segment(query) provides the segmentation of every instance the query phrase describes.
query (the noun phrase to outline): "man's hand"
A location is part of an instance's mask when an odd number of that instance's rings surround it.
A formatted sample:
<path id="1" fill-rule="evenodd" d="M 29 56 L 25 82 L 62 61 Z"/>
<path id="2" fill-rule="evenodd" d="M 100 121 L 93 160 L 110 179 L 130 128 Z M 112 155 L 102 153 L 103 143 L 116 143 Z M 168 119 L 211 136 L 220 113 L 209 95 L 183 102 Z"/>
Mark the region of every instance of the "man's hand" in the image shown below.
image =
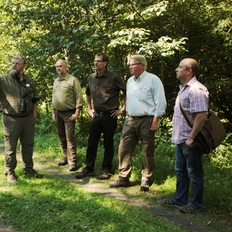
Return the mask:
<path id="1" fill-rule="evenodd" d="M 191 146 L 194 141 L 195 140 L 189 137 L 186 141 L 185 143 L 189 148 Z"/>
<path id="2" fill-rule="evenodd" d="M 88 112 L 92 119 L 94 116 L 95 111 L 92 109 L 88 109 Z"/>
<path id="3" fill-rule="evenodd" d="M 111 114 L 112 112 L 111 117 L 116 118 L 118 116 L 123 114 L 123 111 L 118 109 L 117 110 L 113 110 L 112 109 Z"/>
<path id="4" fill-rule="evenodd" d="M 74 114 L 73 113 L 69 119 L 71 121 L 75 121 L 78 117 L 78 115 Z"/>

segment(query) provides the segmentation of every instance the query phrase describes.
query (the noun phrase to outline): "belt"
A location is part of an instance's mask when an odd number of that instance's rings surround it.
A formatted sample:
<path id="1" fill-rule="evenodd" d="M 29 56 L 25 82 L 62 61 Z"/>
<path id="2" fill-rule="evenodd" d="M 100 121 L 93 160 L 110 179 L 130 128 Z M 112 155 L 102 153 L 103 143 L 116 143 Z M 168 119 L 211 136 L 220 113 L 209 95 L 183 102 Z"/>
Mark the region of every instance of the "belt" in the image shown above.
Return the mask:
<path id="1" fill-rule="evenodd" d="M 64 112 L 75 111 L 77 109 L 73 108 L 75 109 L 64 110 L 66 111 L 56 110 L 58 112 Z"/>
<path id="2" fill-rule="evenodd" d="M 155 117 L 152 115 L 145 115 L 141 116 L 128 116 L 135 119 L 140 119 L 148 117 Z"/>
<path id="3" fill-rule="evenodd" d="M 94 112 L 94 115 L 99 116 L 109 116 L 113 113 L 109 112 Z"/>

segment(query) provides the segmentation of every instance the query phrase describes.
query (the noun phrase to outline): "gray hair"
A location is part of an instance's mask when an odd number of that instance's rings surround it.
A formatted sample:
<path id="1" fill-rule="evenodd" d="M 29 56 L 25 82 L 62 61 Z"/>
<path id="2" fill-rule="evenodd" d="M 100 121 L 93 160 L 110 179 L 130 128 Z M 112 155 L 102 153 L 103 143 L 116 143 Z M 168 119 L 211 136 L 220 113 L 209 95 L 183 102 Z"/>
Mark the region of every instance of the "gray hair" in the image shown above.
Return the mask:
<path id="1" fill-rule="evenodd" d="M 129 58 L 131 59 L 135 59 L 139 62 L 137 63 L 140 63 L 144 65 L 144 70 L 148 69 L 147 68 L 147 61 L 145 57 L 142 55 L 136 54 L 134 55 L 133 55 Z"/>
<path id="2" fill-rule="evenodd" d="M 21 60 L 24 65 L 26 64 L 26 58 L 24 56 L 20 55 L 16 55 L 11 59 L 17 59 Z"/>

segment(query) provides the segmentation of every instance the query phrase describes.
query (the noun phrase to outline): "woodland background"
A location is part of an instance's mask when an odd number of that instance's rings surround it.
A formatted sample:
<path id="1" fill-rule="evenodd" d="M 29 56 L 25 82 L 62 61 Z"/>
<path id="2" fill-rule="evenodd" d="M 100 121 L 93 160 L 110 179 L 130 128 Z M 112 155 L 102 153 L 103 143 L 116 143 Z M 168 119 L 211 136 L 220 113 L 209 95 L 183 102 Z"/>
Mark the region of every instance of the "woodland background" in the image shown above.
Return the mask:
<path id="1" fill-rule="evenodd" d="M 210 108 L 217 112 L 226 122 L 232 122 L 232 107 L 230 93 L 232 86 L 231 76 L 232 58 L 231 54 L 232 48 L 232 0 L 178 0 L 162 1 L 146 0 L 142 1 L 134 0 L 125 1 L 121 0 L 68 0 L 64 1 L 56 0 L 23 0 L 2 0 L 0 6 L 1 17 L 0 26 L 0 65 L 2 74 L 9 71 L 12 56 L 19 53 L 24 55 L 27 59 L 27 73 L 31 74 L 37 82 L 42 102 L 46 104 L 46 110 L 50 111 L 51 95 L 53 80 L 56 76 L 54 65 L 56 59 L 64 57 L 68 60 L 70 67 L 69 72 L 76 76 L 84 89 L 87 76 L 93 72 L 93 65 L 94 53 L 104 52 L 110 56 L 109 69 L 120 74 L 125 81 L 129 78 L 128 57 L 133 54 L 138 53 L 145 55 L 148 61 L 148 71 L 152 72 L 159 76 L 164 84 L 168 103 L 167 114 L 168 118 L 172 115 L 174 102 L 178 89 L 178 81 L 175 76 L 175 69 L 181 59 L 188 57 L 192 57 L 198 60 L 201 66 L 201 73 L 199 80 L 210 90 Z"/>
<path id="2" fill-rule="evenodd" d="M 232 198 L 231 194 L 232 160 L 231 132 L 232 114 L 231 94 L 232 84 L 231 78 L 232 56 L 232 0 L 171 0 L 167 1 L 147 0 L 140 1 L 136 0 L 68 0 L 64 1 L 56 0 L 23 0 L 2 0 L 0 4 L 0 75 L 9 72 L 12 58 L 15 54 L 23 54 L 27 59 L 27 68 L 25 72 L 33 77 L 37 84 L 41 99 L 39 103 L 39 115 L 36 126 L 36 135 L 35 150 L 44 154 L 42 158 L 48 162 L 50 152 L 54 164 L 54 157 L 62 158 L 55 126 L 51 119 L 51 102 L 53 81 L 57 76 L 54 65 L 57 58 L 66 58 L 70 66 L 68 71 L 80 80 L 84 96 L 87 76 L 94 71 L 93 66 L 94 55 L 99 52 L 105 52 L 109 57 L 109 70 L 116 72 L 126 81 L 130 76 L 128 65 L 129 56 L 137 53 L 145 55 L 148 61 L 148 71 L 158 75 L 164 84 L 168 104 L 166 114 L 159 123 L 159 130 L 156 134 L 156 145 L 155 156 L 157 168 L 155 175 L 154 195 L 170 177 L 173 188 L 169 189 L 170 183 L 166 184 L 170 197 L 175 188 L 175 173 L 174 169 L 175 149 L 170 140 L 172 129 L 171 119 L 179 82 L 175 74 L 175 69 L 181 60 L 186 57 L 192 57 L 199 61 L 201 68 L 199 79 L 208 89 L 210 93 L 210 109 L 216 112 L 222 120 L 227 130 L 227 138 L 215 151 L 204 157 L 205 181 L 205 197 L 204 204 L 208 210 L 214 213 L 223 212 L 231 219 Z M 85 104 L 76 127 L 79 162 L 84 165 L 88 130 L 90 119 Z M 140 177 L 140 169 L 142 153 L 142 149 L 139 145 L 135 151 L 133 178 L 138 181 Z M 114 169 L 116 178 L 118 161 L 117 156 L 117 149 L 124 118 L 120 117 L 118 121 L 118 127 L 115 137 L 115 152 Z M 99 143 L 99 161 L 103 152 L 102 143 Z M 100 170 L 101 160 L 95 166 Z"/>

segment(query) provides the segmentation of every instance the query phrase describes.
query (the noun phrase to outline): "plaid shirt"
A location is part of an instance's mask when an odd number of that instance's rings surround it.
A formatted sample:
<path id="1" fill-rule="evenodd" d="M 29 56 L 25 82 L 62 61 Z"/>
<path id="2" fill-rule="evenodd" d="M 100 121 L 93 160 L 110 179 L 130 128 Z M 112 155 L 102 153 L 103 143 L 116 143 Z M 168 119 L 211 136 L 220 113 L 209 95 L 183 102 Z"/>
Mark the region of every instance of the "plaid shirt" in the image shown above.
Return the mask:
<path id="1" fill-rule="evenodd" d="M 0 76 L 0 96 L 1 110 L 6 114 L 12 116 L 25 116 L 31 114 L 33 111 L 33 104 L 30 97 L 30 94 L 36 94 L 37 96 L 37 91 L 34 83 L 31 77 L 24 75 L 23 80 L 23 81 L 16 80 L 12 75 L 8 74 Z M 28 103 L 29 110 L 27 111 L 21 111 L 21 103 L 22 99 L 25 99 Z"/>
<path id="2" fill-rule="evenodd" d="M 172 142 L 176 144 L 180 144 L 185 142 L 188 138 L 190 134 L 192 129 L 188 124 L 185 119 L 180 109 L 179 103 L 182 107 L 190 121 L 193 125 L 196 115 L 196 113 L 201 112 L 206 112 L 208 111 L 208 107 L 209 93 L 206 87 L 197 80 L 194 76 L 187 84 L 186 86 L 180 85 L 180 90 L 177 97 L 174 109 L 174 114 L 172 119 L 173 123 Z"/>

